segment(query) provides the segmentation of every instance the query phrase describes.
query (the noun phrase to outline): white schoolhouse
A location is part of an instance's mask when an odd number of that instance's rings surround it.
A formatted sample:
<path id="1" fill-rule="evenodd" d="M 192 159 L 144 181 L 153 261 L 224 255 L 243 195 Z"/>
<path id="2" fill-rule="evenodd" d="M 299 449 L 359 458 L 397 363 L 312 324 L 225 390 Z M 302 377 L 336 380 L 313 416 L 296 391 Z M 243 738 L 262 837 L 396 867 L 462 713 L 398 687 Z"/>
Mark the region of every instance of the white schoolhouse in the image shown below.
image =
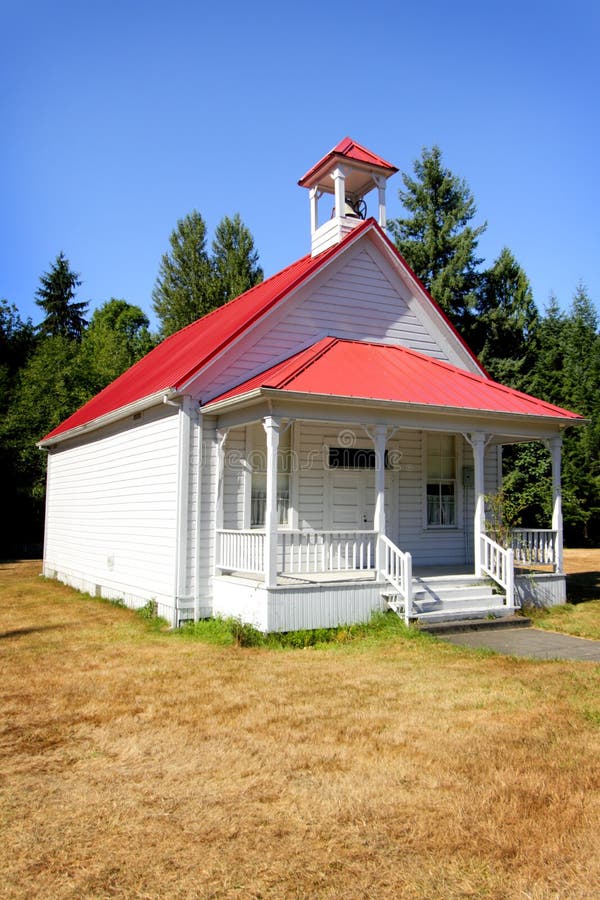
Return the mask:
<path id="1" fill-rule="evenodd" d="M 310 198 L 311 252 L 259 285 L 168 338 L 39 442 L 48 455 L 44 574 L 88 592 L 139 607 L 153 599 L 171 624 L 213 615 L 236 616 L 268 632 L 321 627 L 366 620 L 373 610 L 391 606 L 408 620 L 501 615 L 514 611 L 526 595 L 547 603 L 564 602 L 560 466 L 562 429 L 583 422 L 579 416 L 493 382 L 386 236 L 386 181 L 397 169 L 347 137 L 300 179 Z M 534 530 L 520 530 L 501 546 L 486 530 L 485 498 L 501 486 L 503 444 L 543 440 L 552 458 L 554 501 L 553 520 Z M 377 218 L 365 218 L 365 195 L 376 197 Z M 320 220 L 328 195 L 327 218 Z"/>

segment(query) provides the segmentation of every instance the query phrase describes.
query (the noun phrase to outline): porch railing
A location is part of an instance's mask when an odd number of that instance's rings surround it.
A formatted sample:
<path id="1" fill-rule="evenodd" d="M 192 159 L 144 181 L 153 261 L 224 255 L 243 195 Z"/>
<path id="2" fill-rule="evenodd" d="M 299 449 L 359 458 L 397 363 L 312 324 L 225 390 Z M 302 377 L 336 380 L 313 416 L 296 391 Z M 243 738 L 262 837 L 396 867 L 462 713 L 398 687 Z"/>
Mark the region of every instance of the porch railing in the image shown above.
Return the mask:
<path id="1" fill-rule="evenodd" d="M 505 590 L 505 602 L 507 606 L 513 606 L 515 598 L 514 587 L 514 552 L 511 548 L 505 549 L 494 541 L 487 535 L 482 533 L 480 537 L 481 541 L 481 567 L 484 572 Z"/>
<path id="2" fill-rule="evenodd" d="M 302 574 L 375 569 L 375 541 L 376 533 L 372 531 L 280 531 L 278 535 L 281 569 L 285 573 L 295 573 Z"/>
<path id="3" fill-rule="evenodd" d="M 279 530 L 278 535 L 278 572 L 290 574 L 303 574 L 365 570 L 374 570 L 376 531 L 299 531 Z M 265 534 L 263 530 L 251 529 L 245 530 L 217 529 L 216 566 L 220 570 L 261 574 L 265 572 Z"/>
<path id="4" fill-rule="evenodd" d="M 265 535 L 264 531 L 252 530 L 229 530 L 219 529 L 217 531 L 216 564 L 218 569 L 257 574 L 264 572 L 264 561 Z"/>
<path id="5" fill-rule="evenodd" d="M 391 540 L 384 535 L 378 535 L 379 558 L 378 563 L 380 572 L 399 594 L 404 605 L 404 618 L 407 626 L 412 616 L 412 558 L 410 553 L 401 551 Z"/>
<path id="6" fill-rule="evenodd" d="M 558 532 L 553 530 L 516 528 L 511 532 L 511 546 L 514 552 L 515 563 L 522 565 L 539 565 L 552 566 L 554 572 L 558 571 L 558 555 L 557 551 L 558 539 Z"/>

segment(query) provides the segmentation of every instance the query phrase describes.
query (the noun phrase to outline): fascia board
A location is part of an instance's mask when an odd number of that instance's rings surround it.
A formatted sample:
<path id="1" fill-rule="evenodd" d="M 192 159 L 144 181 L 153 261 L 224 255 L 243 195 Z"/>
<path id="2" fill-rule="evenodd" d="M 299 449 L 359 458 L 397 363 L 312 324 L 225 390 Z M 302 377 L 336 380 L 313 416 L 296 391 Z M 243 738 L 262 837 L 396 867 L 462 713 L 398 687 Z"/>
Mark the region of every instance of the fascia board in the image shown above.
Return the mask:
<path id="1" fill-rule="evenodd" d="M 93 431 L 111 424 L 163 402 L 171 401 L 181 396 L 175 388 L 166 388 L 110 412 L 81 425 L 72 428 L 52 438 L 38 442 L 36 446 L 40 449 L 47 449 L 65 441 Z"/>
<path id="2" fill-rule="evenodd" d="M 516 429 L 508 429 L 506 433 L 519 437 L 528 435 L 535 439 L 551 436 L 569 426 L 587 424 L 589 420 L 496 411 L 433 405 L 355 397 L 339 397 L 270 388 L 259 388 L 247 393 L 219 402 L 211 402 L 201 409 L 208 414 L 225 414 L 242 409 L 245 405 L 263 400 L 269 401 L 275 414 L 275 404 L 280 407 L 286 405 L 291 409 L 295 406 L 329 407 L 326 415 L 336 415 L 336 409 L 343 409 L 342 421 L 349 421 L 347 411 L 349 407 L 355 407 L 355 414 L 349 419 L 361 423 L 361 414 L 367 410 L 392 414 L 395 418 L 409 413 L 415 420 L 413 426 L 426 428 L 431 417 L 442 418 L 447 425 L 448 418 L 453 418 L 463 425 L 456 425 L 457 431 L 473 422 L 482 429 L 487 422 L 487 430 L 494 429 L 494 422 L 502 428 L 512 422 Z"/>

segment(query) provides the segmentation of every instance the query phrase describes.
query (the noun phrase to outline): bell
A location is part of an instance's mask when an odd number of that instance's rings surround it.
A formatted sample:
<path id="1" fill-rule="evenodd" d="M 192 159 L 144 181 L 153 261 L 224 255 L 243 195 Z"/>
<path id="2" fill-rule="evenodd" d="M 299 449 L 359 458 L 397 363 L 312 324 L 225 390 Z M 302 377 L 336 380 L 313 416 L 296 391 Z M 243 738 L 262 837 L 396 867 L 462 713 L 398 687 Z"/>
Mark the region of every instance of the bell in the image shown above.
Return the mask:
<path id="1" fill-rule="evenodd" d="M 355 207 L 346 198 L 344 205 L 344 216 L 346 217 L 361 218 Z"/>

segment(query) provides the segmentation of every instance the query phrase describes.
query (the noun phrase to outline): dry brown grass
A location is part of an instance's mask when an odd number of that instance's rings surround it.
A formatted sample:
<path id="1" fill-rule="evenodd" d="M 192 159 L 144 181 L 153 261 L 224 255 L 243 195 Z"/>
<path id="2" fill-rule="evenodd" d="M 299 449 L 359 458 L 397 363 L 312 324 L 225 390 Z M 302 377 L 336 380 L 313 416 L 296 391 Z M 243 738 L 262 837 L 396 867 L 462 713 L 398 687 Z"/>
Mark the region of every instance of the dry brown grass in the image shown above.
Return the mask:
<path id="1" fill-rule="evenodd" d="M 442 644 L 400 640 L 314 650 L 280 652 L 209 646 L 149 632 L 135 615 L 38 579 L 39 563 L 0 567 L 0 676 L 1 708 L 0 893 L 1 897 L 436 898 L 587 898 L 600 896 L 599 697 L 598 667 L 588 663 L 536 662 L 481 655 Z"/>

